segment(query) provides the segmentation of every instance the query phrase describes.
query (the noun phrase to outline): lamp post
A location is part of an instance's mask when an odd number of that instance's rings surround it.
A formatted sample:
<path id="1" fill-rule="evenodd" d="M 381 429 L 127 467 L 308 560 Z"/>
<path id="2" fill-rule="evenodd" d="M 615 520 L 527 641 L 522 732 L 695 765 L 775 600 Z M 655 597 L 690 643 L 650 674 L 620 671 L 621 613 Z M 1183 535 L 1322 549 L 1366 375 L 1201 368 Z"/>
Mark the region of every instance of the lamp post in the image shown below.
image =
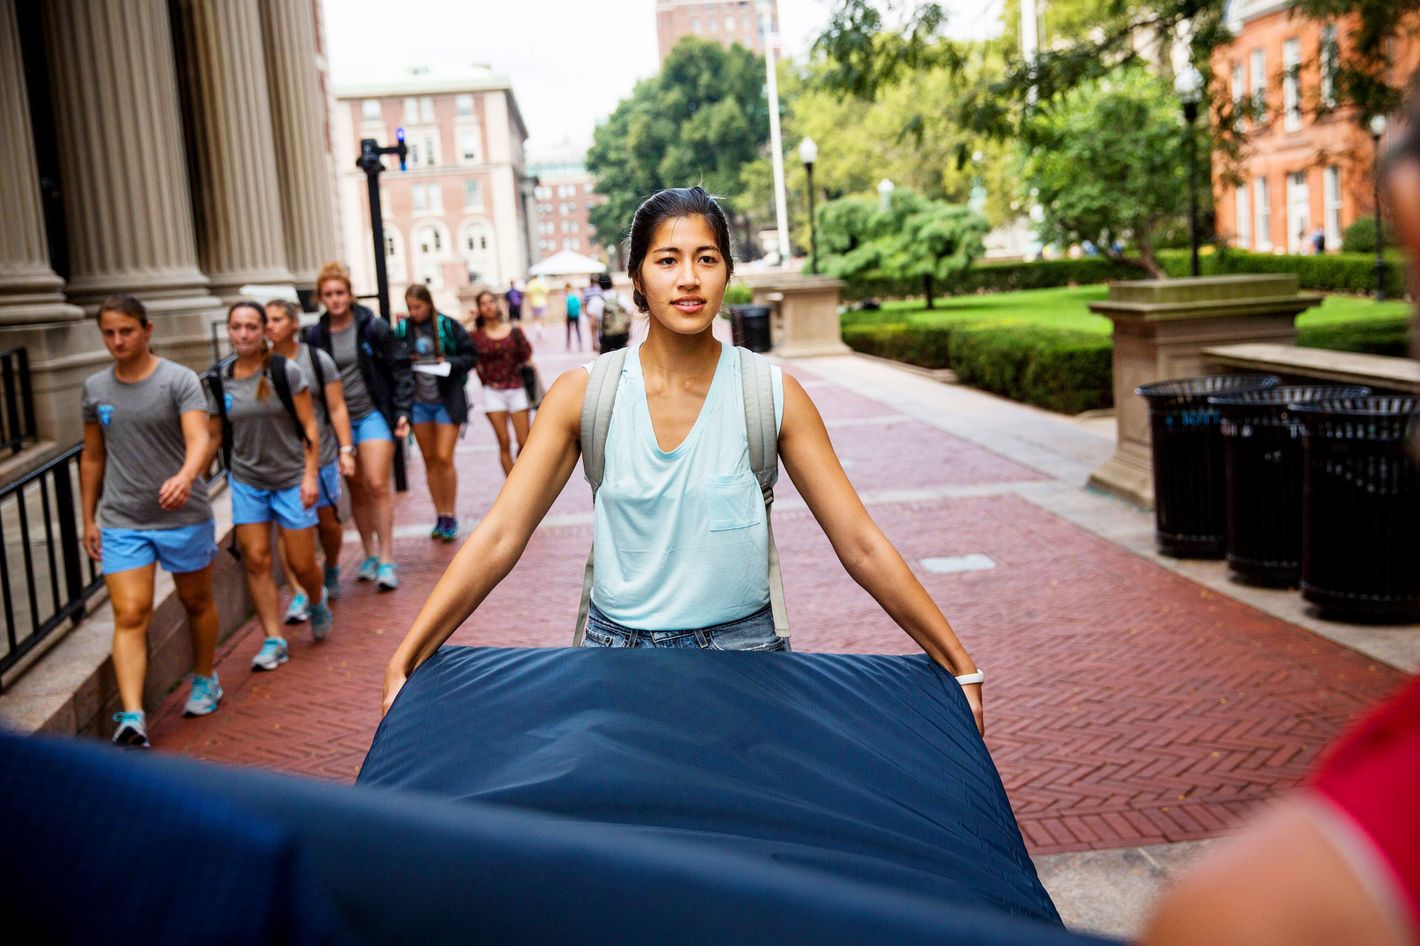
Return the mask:
<path id="1" fill-rule="evenodd" d="M 1203 84 L 1201 74 L 1190 64 L 1185 64 L 1175 78 L 1174 88 L 1182 106 L 1185 127 L 1189 185 L 1189 221 L 1191 256 L 1191 276 L 1198 277 L 1201 273 L 1199 253 L 1198 215 L 1196 185 L 1196 169 L 1197 161 L 1194 131 Z"/>
<path id="2" fill-rule="evenodd" d="M 880 207 L 884 212 L 888 209 L 890 198 L 895 186 L 891 180 L 885 178 L 877 185 L 877 190 L 880 200 Z"/>
<path id="3" fill-rule="evenodd" d="M 799 157 L 805 168 L 807 180 L 808 206 L 811 244 L 810 253 L 809 269 L 811 274 L 817 274 L 816 225 L 814 205 L 813 169 L 817 154 L 817 146 L 811 137 L 806 136 L 799 145 Z"/>
<path id="4" fill-rule="evenodd" d="M 1383 114 L 1376 114 L 1369 120 L 1369 131 L 1373 140 L 1373 198 L 1375 221 L 1376 280 L 1375 299 L 1382 302 L 1385 298 L 1385 285 L 1386 265 L 1384 255 L 1382 216 L 1380 197 L 1380 142 L 1386 131 L 1388 118 Z"/>
<path id="5" fill-rule="evenodd" d="M 395 146 L 381 147 L 375 139 L 362 139 L 357 165 L 366 175 L 374 252 L 378 299 L 381 314 L 387 321 L 391 320 L 387 266 L 387 253 L 384 237 L 379 177 L 383 170 L 382 156 L 388 154 L 398 155 L 401 171 L 407 170 L 407 147 L 403 128 L 398 128 L 396 134 L 397 142 Z"/>

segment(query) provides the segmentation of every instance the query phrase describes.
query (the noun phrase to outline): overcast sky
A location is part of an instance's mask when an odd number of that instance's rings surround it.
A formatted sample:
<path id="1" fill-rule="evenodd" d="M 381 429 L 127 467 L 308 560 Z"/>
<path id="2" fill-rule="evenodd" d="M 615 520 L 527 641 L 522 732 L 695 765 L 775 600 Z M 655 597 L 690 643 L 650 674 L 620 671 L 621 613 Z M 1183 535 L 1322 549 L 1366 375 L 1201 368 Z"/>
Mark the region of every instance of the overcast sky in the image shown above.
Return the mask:
<path id="1" fill-rule="evenodd" d="M 564 140 L 585 148 L 597 120 L 609 114 L 639 79 L 654 74 L 659 66 L 653 0 L 378 0 L 323 0 L 333 79 L 336 85 L 398 77 L 411 65 L 427 65 L 435 73 L 461 70 L 477 62 L 509 77 L 528 128 L 530 150 L 555 146 Z M 802 57 L 828 19 L 832 0 L 779 0 L 780 26 L 786 53 Z M 950 0 L 944 5 L 955 11 L 950 32 L 963 37 L 990 35 L 997 30 L 1002 0 Z"/>

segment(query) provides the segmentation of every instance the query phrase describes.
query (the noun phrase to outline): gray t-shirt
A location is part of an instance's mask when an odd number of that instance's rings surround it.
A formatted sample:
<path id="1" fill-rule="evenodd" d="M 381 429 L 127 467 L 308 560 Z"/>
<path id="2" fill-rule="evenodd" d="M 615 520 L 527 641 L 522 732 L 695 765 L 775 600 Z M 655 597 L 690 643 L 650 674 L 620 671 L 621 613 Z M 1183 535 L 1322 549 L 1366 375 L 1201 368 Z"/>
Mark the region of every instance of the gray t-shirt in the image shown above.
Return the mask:
<path id="1" fill-rule="evenodd" d="M 224 375 L 222 381 L 227 404 L 227 413 L 233 432 L 231 475 L 245 485 L 259 489 L 282 490 L 299 485 L 304 473 L 304 450 L 294 422 L 271 383 L 264 399 L 258 400 L 257 394 L 261 373 L 256 373 L 246 378 L 238 379 Z M 308 390 L 308 384 L 300 366 L 288 360 L 285 365 L 292 395 Z M 209 395 L 211 413 L 217 413 L 217 407 Z"/>
<path id="2" fill-rule="evenodd" d="M 337 367 L 329 355 L 325 351 L 299 343 L 296 360 L 307 379 L 311 392 L 320 442 L 319 462 L 322 467 L 337 460 L 338 443 L 330 420 L 323 387 L 318 382 L 318 376 L 312 366 L 312 356 L 319 360 L 324 379 L 327 384 L 341 379 Z"/>
<path id="3" fill-rule="evenodd" d="M 120 381 L 112 367 L 91 375 L 84 381 L 81 404 L 84 423 L 98 423 L 103 434 L 106 462 L 99 517 L 102 526 L 114 528 L 153 529 L 175 528 L 206 521 L 213 518 L 205 478 L 197 477 L 193 483 L 186 504 L 178 510 L 163 510 L 157 496 L 164 481 L 178 473 L 186 460 L 186 445 L 181 426 L 182 413 L 208 410 L 200 379 L 191 369 L 161 358 L 155 370 L 144 380 L 132 383 Z"/>
<path id="4" fill-rule="evenodd" d="M 419 323 L 411 320 L 407 323 L 410 327 L 406 341 L 411 352 L 413 363 L 435 363 L 437 359 L 436 353 L 434 317 Z M 417 402 L 428 404 L 438 404 L 442 402 L 440 395 L 437 376 L 417 371 L 413 375 L 415 386 L 415 398 Z"/>
<path id="5" fill-rule="evenodd" d="M 357 344 L 357 325 L 353 323 L 344 330 L 330 332 L 331 352 L 335 364 L 339 369 L 349 416 L 353 424 L 376 409 L 370 396 L 359 367 Z"/>

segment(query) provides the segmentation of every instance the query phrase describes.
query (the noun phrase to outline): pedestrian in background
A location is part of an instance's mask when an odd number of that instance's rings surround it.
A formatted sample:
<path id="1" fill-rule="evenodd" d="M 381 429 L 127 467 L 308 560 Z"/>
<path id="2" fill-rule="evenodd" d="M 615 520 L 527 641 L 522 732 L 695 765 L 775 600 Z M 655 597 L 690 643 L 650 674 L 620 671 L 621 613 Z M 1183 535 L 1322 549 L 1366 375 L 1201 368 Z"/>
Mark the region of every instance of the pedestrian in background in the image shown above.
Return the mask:
<path id="1" fill-rule="evenodd" d="M 458 322 L 436 311 L 432 295 L 425 284 L 413 284 L 404 292 L 408 316 L 400 322 L 396 333 L 411 353 L 415 390 L 412 419 L 413 433 L 425 462 L 426 479 L 437 518 L 430 537 L 452 542 L 459 534 L 456 511 L 457 476 L 454 464 L 454 452 L 460 429 L 467 419 L 468 403 L 465 388 L 468 372 L 474 365 L 477 357 L 471 337 Z M 442 375 L 432 372 L 442 365 L 447 367 Z"/>
<path id="2" fill-rule="evenodd" d="M 355 303 L 348 269 L 340 263 L 327 263 L 318 276 L 317 293 L 326 310 L 317 324 L 306 329 L 305 342 L 330 354 L 340 373 L 356 451 L 357 474 L 348 478 L 352 514 L 366 555 L 357 572 L 357 581 L 376 581 L 380 590 L 393 590 L 398 586 L 397 567 L 393 559 L 393 507 L 390 478 L 396 439 L 408 436 L 414 386 L 407 350 L 387 323 L 366 307 Z"/>
<path id="3" fill-rule="evenodd" d="M 547 303 L 550 291 L 545 280 L 539 274 L 527 283 L 525 289 L 525 301 L 531 308 L 534 324 L 534 331 L 536 338 L 540 340 L 543 336 Z"/>
<path id="4" fill-rule="evenodd" d="M 520 327 L 511 325 L 503 318 L 496 294 L 486 291 L 478 295 L 477 302 L 484 326 L 472 335 L 477 354 L 476 369 L 483 389 L 483 408 L 498 442 L 500 463 L 506 477 L 513 467 L 515 460 L 507 427 L 511 424 L 519 455 L 528 438 L 530 405 L 521 374 L 521 367 L 532 359 L 532 347 Z"/>
<path id="5" fill-rule="evenodd" d="M 355 472 L 355 449 L 339 371 L 329 354 L 298 341 L 301 308 L 287 300 L 277 300 L 267 304 L 267 336 L 273 352 L 300 366 L 309 386 L 319 434 L 319 496 L 317 502 L 317 535 L 324 558 L 323 584 L 329 600 L 339 597 L 339 560 L 344 537 L 339 512 L 342 477 L 352 477 Z M 299 624 L 310 620 L 310 597 L 297 586 L 284 617 L 286 624 Z M 283 572 L 290 576 L 293 572 L 284 541 L 277 541 Z"/>
<path id="6" fill-rule="evenodd" d="M 517 288 L 516 280 L 510 280 L 508 289 L 505 295 L 507 305 L 509 321 L 516 324 L 521 321 L 522 315 L 521 309 L 524 297 L 522 292 Z"/>
<path id="7" fill-rule="evenodd" d="M 113 295 L 103 301 L 95 319 L 114 364 L 86 378 L 81 397 L 85 444 L 79 465 L 85 551 L 101 564 L 114 618 L 112 657 L 122 710 L 114 715 L 116 745 L 149 747 L 143 700 L 156 565 L 169 571 L 187 616 L 194 650 L 195 674 L 183 715 L 201 716 L 215 711 L 223 694 L 213 664 L 219 626 L 211 591 L 212 562 L 216 552 L 215 529 L 205 476 L 209 453 L 207 404 L 199 379 L 191 369 L 154 355 L 150 349 L 153 327 L 141 302 L 130 295 Z"/>
<path id="8" fill-rule="evenodd" d="M 628 343 L 631 324 L 631 303 L 623 296 L 612 289 L 613 281 L 609 274 L 603 273 L 598 276 L 601 293 L 599 300 L 599 348 L 603 353 L 625 348 Z"/>
<path id="9" fill-rule="evenodd" d="M 315 557 L 319 471 L 319 440 L 309 385 L 299 365 L 273 353 L 267 338 L 266 309 L 253 301 L 238 301 L 227 312 L 228 339 L 234 355 L 218 363 L 209 379 L 209 411 L 216 421 L 208 463 L 220 446 L 226 455 L 233 521 L 247 582 L 266 639 L 252 661 L 253 669 L 269 671 L 288 661 L 289 649 L 278 615 L 278 593 L 272 569 L 271 524 L 276 523 L 290 563 L 290 579 L 311 599 L 310 618 L 312 635 L 318 642 L 328 636 L 334 623 Z"/>
<path id="10" fill-rule="evenodd" d="M 584 350 L 580 323 L 582 308 L 581 299 L 573 289 L 571 283 L 565 283 L 564 288 L 566 324 L 566 339 L 565 346 L 567 350 L 571 350 L 571 339 L 574 331 L 577 337 L 578 351 Z"/>

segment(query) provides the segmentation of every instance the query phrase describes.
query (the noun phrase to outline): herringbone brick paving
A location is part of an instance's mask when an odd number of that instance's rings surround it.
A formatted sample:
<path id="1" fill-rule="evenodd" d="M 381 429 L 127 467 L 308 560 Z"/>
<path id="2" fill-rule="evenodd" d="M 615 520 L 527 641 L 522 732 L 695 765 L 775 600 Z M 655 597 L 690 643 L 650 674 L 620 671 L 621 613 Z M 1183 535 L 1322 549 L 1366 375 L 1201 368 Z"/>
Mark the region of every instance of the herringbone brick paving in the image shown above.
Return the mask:
<path id="1" fill-rule="evenodd" d="M 1032 853 L 1048 853 L 1196 839 L 1217 834 L 1254 805 L 1297 784 L 1321 748 L 1347 720 L 1400 683 L 1401 673 L 1210 591 L 1107 542 L 1009 492 L 997 495 L 869 504 L 875 519 L 905 556 L 987 673 L 988 742 Z M 153 719 L 153 738 L 163 750 L 346 781 L 354 778 L 377 723 L 383 666 L 454 553 L 454 547 L 419 537 L 396 540 L 402 587 L 389 595 L 347 580 L 332 638 L 316 646 L 302 627 L 293 634 L 292 659 L 274 674 L 253 674 L 248 666 L 261 634 L 250 622 L 222 645 L 219 664 L 226 696 L 220 712 L 200 720 L 179 719 L 183 692 L 173 694 Z M 796 366 L 792 367 L 822 411 L 849 476 L 864 491 L 1019 483 L 1044 476 Z M 588 491 L 578 471 L 552 509 L 553 524 L 536 532 L 519 564 L 451 642 L 503 646 L 562 646 L 569 642 L 590 535 Z M 844 572 L 808 510 L 784 501 L 774 514 L 797 650 L 911 654 L 916 646 Z M 459 449 L 461 511 L 466 519 L 487 509 L 502 481 L 487 423 L 475 416 Z M 396 500 L 399 524 L 420 527 L 433 519 L 416 453 L 410 465 L 411 491 Z M 973 554 L 989 555 L 995 569 L 933 575 L 918 565 L 925 557 Z M 547 374 L 577 362 L 557 352 L 538 355 Z M 346 544 L 346 571 L 354 566 L 359 546 Z M 797 496 L 786 476 L 778 494 L 785 501 Z"/>

